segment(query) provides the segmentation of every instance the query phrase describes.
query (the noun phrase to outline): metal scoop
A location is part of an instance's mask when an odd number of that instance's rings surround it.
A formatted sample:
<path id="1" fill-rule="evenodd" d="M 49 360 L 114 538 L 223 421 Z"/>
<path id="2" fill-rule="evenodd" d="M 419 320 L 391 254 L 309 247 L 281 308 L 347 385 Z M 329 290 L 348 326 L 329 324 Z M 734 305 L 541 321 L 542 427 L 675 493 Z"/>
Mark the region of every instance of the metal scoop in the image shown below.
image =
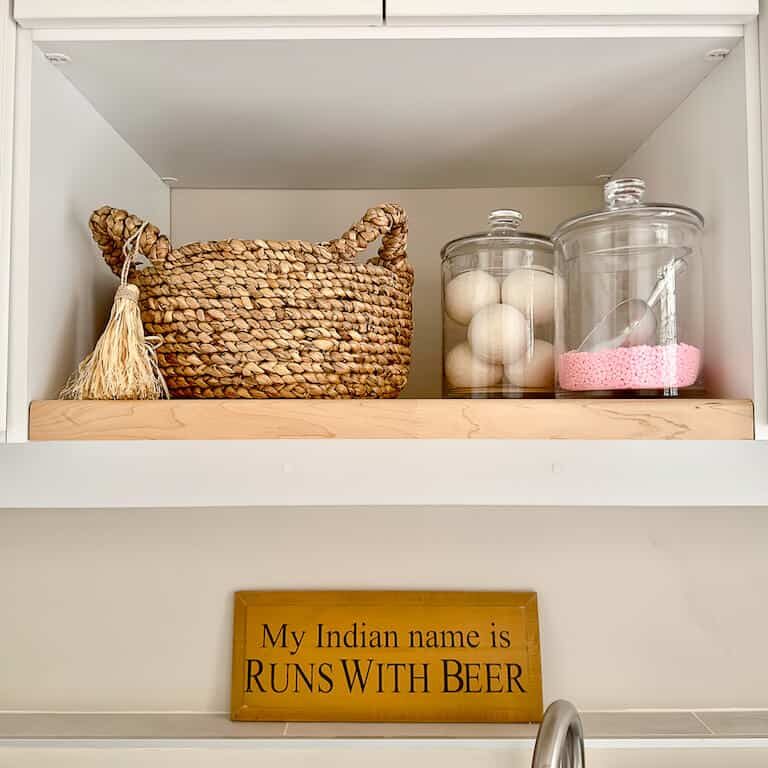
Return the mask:
<path id="1" fill-rule="evenodd" d="M 647 300 L 634 298 L 622 301 L 606 314 L 589 333 L 578 348 L 578 352 L 596 352 L 614 349 L 624 346 L 635 346 L 653 343 L 656 337 L 656 319 L 653 309 L 663 295 L 674 296 L 675 276 L 687 267 L 687 263 L 683 257 L 677 257 L 664 266 L 659 271 L 657 282 Z M 612 336 L 616 328 L 620 328 L 619 333 Z M 667 320 L 666 325 L 674 325 Z"/>

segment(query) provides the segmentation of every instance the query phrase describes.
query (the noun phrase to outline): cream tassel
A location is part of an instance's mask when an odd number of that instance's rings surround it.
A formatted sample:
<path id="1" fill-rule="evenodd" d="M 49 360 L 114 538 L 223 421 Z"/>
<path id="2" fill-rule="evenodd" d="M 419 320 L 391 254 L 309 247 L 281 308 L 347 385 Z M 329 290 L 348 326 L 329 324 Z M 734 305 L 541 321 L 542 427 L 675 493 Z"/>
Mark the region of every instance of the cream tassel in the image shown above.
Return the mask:
<path id="1" fill-rule="evenodd" d="M 131 265 L 138 254 L 140 240 L 147 222 L 125 243 L 123 250 L 125 259 L 121 275 L 121 282 L 115 296 L 109 320 L 93 350 L 80 364 L 59 395 L 60 399 L 85 400 L 155 400 L 169 397 L 167 386 L 157 364 L 156 350 L 162 341 L 157 337 L 145 337 L 138 301 L 140 292 L 137 286 L 126 282 Z"/>

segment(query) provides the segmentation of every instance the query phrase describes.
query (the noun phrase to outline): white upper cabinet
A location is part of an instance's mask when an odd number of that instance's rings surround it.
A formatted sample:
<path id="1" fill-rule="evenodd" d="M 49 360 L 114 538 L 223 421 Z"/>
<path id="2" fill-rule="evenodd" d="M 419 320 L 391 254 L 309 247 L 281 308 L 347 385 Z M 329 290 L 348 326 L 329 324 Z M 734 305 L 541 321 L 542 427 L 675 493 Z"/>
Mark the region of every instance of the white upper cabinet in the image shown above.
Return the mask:
<path id="1" fill-rule="evenodd" d="M 521 23 L 557 24 L 620 22 L 625 23 L 665 22 L 670 23 L 742 23 L 757 15 L 759 0 L 387 0 L 387 21 L 391 24 L 498 24 Z"/>
<path id="2" fill-rule="evenodd" d="M 159 25 L 218 26 L 261 25 L 377 25 L 383 22 L 383 0 L 260 0 L 15 0 L 14 15 L 21 26 L 32 28 L 133 26 L 146 24 Z"/>

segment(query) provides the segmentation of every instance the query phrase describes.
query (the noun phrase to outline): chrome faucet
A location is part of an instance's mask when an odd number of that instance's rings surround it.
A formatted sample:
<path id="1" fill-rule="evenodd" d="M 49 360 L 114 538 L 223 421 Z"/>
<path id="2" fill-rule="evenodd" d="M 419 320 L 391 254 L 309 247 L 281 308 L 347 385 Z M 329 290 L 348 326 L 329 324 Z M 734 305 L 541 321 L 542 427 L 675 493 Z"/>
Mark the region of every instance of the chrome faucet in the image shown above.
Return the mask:
<path id="1" fill-rule="evenodd" d="M 532 768 L 585 768 L 583 729 L 581 719 L 574 705 L 564 700 L 559 700 L 552 703 L 545 712 L 538 731 L 533 757 Z"/>

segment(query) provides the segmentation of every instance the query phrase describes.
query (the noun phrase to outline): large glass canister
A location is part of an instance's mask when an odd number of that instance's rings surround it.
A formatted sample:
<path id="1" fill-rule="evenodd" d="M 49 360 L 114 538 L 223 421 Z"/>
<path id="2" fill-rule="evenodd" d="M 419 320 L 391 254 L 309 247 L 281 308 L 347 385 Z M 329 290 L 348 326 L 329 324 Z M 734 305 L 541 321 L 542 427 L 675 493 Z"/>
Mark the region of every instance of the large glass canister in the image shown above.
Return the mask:
<path id="1" fill-rule="evenodd" d="M 569 220 L 558 227 L 553 236 L 556 252 L 556 274 L 562 277 L 558 294 L 555 351 L 558 393 L 583 396 L 640 394 L 673 396 L 701 385 L 704 325 L 703 286 L 701 243 L 704 220 L 696 210 L 676 205 L 644 203 L 645 183 L 638 179 L 618 179 L 605 185 L 605 209 Z"/>
<path id="2" fill-rule="evenodd" d="M 442 251 L 443 307 L 443 394 L 448 397 L 477 398 L 546 396 L 554 393 L 554 305 L 555 301 L 554 254 L 551 240 L 542 235 L 519 232 L 522 214 L 514 210 L 496 210 L 489 215 L 489 231 L 458 238 L 446 244 Z"/>

